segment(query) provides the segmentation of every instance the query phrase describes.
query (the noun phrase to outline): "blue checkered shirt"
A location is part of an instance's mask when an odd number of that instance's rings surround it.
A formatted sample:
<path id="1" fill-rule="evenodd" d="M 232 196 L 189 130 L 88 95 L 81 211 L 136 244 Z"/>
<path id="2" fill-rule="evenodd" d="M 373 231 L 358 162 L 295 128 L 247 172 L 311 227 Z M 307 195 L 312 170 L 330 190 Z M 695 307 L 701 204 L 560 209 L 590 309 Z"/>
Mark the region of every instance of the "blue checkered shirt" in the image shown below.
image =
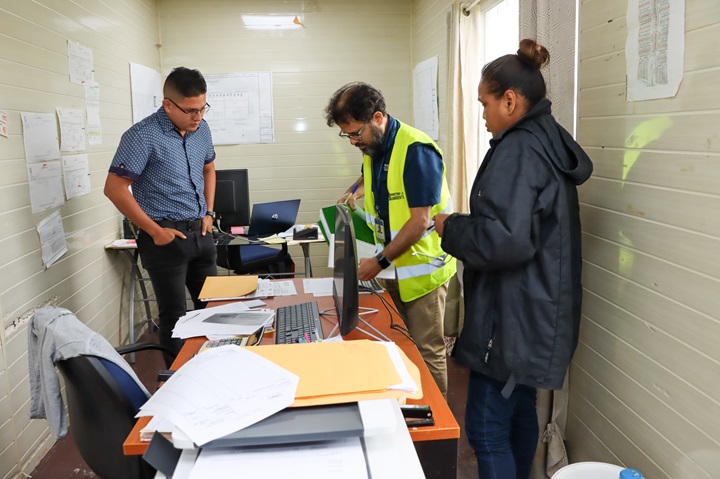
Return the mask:
<path id="1" fill-rule="evenodd" d="M 197 131 L 189 131 L 182 137 L 161 107 L 157 112 L 135 124 L 123 134 L 110 168 L 109 172 L 133 180 L 132 193 L 142 210 L 151 218 L 156 221 L 165 219 L 179 221 L 205 217 L 207 206 L 204 194 L 204 182 L 203 169 L 205 164 L 215 161 L 215 154 L 210 130 L 206 121 L 202 121 Z"/>

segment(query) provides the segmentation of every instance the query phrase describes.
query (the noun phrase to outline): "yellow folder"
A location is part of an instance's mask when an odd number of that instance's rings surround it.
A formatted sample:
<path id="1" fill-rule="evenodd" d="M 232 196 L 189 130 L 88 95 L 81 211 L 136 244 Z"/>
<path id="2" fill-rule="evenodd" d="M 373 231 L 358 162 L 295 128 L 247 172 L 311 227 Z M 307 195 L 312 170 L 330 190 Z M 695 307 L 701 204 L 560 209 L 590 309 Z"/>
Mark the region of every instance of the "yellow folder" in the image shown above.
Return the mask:
<path id="1" fill-rule="evenodd" d="M 400 354 L 418 388 L 416 394 L 405 391 L 387 389 L 402 381 L 384 345 L 368 340 L 356 340 L 354 341 L 272 345 L 250 348 L 251 351 L 269 360 L 300 377 L 293 407 L 342 403 L 368 399 L 393 398 L 420 398 L 422 395 L 419 371 L 399 348 Z"/>
<path id="2" fill-rule="evenodd" d="M 198 298 L 203 301 L 226 299 L 234 299 L 248 294 L 256 290 L 258 285 L 258 276 L 246 276 L 208 276 L 205 281 Z"/>

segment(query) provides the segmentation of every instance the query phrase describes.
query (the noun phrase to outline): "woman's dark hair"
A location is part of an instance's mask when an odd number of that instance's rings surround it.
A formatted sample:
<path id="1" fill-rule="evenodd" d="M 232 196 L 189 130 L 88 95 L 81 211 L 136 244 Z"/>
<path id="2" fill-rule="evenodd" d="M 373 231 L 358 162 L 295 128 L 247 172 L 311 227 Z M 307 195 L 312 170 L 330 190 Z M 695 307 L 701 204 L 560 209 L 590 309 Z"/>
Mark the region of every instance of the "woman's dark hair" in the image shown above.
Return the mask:
<path id="1" fill-rule="evenodd" d="M 527 99 L 531 108 L 546 96 L 546 85 L 543 77 L 539 69 L 549 62 L 550 54 L 546 48 L 529 39 L 520 40 L 518 54 L 511 54 L 500 57 L 485 65 L 482 70 L 481 82 L 485 83 L 488 92 L 497 98 L 510 89 L 514 90 Z"/>
<path id="2" fill-rule="evenodd" d="M 168 97 L 174 96 L 179 93 L 184 98 L 194 97 L 207 93 L 207 87 L 206 82 L 199 70 L 182 67 L 178 67 L 173 69 L 166 79 L 163 88 L 163 96 Z"/>
<path id="3" fill-rule="evenodd" d="M 381 92 L 367 83 L 355 82 L 346 85 L 337 90 L 332 96 L 324 112 L 324 116 L 328 126 L 332 126 L 338 122 L 343 123 L 354 120 L 364 122 L 369 121 L 375 112 L 379 111 L 385 116 L 385 102 Z"/>

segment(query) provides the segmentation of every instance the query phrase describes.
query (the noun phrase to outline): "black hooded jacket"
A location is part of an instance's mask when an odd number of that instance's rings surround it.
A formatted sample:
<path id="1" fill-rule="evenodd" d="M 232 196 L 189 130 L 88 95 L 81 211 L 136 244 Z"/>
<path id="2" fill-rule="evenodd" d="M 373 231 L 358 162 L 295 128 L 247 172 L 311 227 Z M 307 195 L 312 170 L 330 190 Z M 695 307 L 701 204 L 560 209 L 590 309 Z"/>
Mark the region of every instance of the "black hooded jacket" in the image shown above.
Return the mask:
<path id="1" fill-rule="evenodd" d="M 591 160 L 569 134 L 552 118 L 550 101 L 544 98 L 526 116 L 490 141 L 490 148 L 475 179 L 470 195 L 470 215 L 453 214 L 445 221 L 442 244 L 444 250 L 464 263 L 464 283 L 465 319 L 463 330 L 456 343 L 455 356 L 463 364 L 494 379 L 507 382 L 503 394 L 508 396 L 517 383 L 544 389 L 561 389 L 568 365 L 577 345 L 581 308 L 581 240 L 577 186 L 589 178 L 592 171 Z"/>

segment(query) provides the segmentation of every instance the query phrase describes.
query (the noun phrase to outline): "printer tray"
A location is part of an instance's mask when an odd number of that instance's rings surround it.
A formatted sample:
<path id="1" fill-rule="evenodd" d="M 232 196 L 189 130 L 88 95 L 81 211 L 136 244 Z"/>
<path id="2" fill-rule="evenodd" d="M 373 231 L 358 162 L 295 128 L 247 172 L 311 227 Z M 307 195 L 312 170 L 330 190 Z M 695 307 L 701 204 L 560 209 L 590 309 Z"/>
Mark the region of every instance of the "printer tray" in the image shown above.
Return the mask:
<path id="1" fill-rule="evenodd" d="M 206 443 L 203 448 L 249 446 L 308 442 L 350 437 L 362 437 L 364 429 L 360 411 L 357 403 L 342 404 L 293 408 L 287 408 L 261 421 L 241 430 L 218 439 Z"/>

